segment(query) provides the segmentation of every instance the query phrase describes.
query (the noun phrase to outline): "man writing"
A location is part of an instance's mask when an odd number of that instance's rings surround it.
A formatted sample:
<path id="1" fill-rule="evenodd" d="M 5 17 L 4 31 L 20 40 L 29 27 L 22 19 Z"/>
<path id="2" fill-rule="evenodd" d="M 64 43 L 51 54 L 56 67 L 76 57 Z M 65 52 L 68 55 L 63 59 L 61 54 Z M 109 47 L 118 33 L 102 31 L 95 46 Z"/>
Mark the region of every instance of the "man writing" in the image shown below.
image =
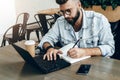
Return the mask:
<path id="1" fill-rule="evenodd" d="M 81 6 L 81 2 L 78 0 L 56 0 L 56 3 L 59 4 L 60 8 L 60 10 L 63 16 L 59 17 L 56 21 L 54 25 L 49 31 L 42 39 L 39 45 L 41 48 L 46 50 L 46 54 L 45 54 L 43 59 L 47 58 L 49 60 L 56 60 L 56 55 L 60 53 L 63 53 L 59 50 L 54 48 L 54 44 L 55 44 L 58 42 L 60 42 L 61 45 L 64 46 L 70 43 L 75 43 L 78 39 L 79 41 L 77 44 L 78 48 L 73 48 L 69 50 L 67 54 L 72 58 L 77 58 L 85 56 L 112 56 L 114 52 L 114 43 L 113 36 L 111 32 L 110 25 L 106 17 L 99 13 L 97 13 L 93 11 L 84 11 Z"/>

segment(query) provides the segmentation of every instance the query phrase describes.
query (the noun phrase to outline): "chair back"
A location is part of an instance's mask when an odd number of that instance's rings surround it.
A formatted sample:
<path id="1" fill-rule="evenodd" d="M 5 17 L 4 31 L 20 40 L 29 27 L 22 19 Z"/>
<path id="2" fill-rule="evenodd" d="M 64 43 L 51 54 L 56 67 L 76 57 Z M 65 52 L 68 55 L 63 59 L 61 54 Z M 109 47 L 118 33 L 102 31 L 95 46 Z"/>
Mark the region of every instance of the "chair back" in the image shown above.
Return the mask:
<path id="1" fill-rule="evenodd" d="M 17 17 L 15 25 L 12 26 L 8 28 L 5 32 L 3 36 L 3 38 L 1 46 L 5 46 L 6 45 L 6 41 L 8 41 L 9 44 L 11 44 L 18 41 L 26 39 L 25 38 L 26 28 L 29 17 L 29 13 L 24 12 L 26 13 L 20 13 Z M 10 29 L 12 29 L 12 34 L 7 34 Z"/>
<path id="2" fill-rule="evenodd" d="M 115 52 L 113 56 L 112 57 L 112 58 L 119 59 L 120 61 L 120 20 L 119 20 L 115 22 L 110 22 L 111 26 L 111 29 L 114 37 L 115 43 Z"/>
<path id="3" fill-rule="evenodd" d="M 20 35 L 21 34 L 23 25 L 21 24 L 16 24 L 11 27 L 13 27 L 12 32 L 13 37 L 12 38 L 12 43 L 19 41 L 22 39 L 25 39 L 25 37 Z"/>
<path id="4" fill-rule="evenodd" d="M 62 16 L 56 13 L 52 15 L 38 14 L 40 13 L 34 15 L 36 21 L 39 25 L 41 28 L 42 26 L 41 31 L 43 37 L 49 30 L 53 25 L 58 17 Z"/>
<path id="5" fill-rule="evenodd" d="M 19 40 L 21 40 L 25 39 L 26 28 L 29 17 L 30 16 L 29 13 L 28 13 L 24 12 L 26 13 L 21 13 L 17 16 L 16 23 L 17 24 L 23 24 L 20 26 L 22 26 L 20 30 L 19 31 Z M 14 30 L 13 29 L 13 31 L 14 31 Z"/>
<path id="6" fill-rule="evenodd" d="M 40 21 L 38 14 L 35 14 L 34 17 L 40 28 L 41 34 L 43 37 L 45 34 L 43 30 L 43 28 Z"/>

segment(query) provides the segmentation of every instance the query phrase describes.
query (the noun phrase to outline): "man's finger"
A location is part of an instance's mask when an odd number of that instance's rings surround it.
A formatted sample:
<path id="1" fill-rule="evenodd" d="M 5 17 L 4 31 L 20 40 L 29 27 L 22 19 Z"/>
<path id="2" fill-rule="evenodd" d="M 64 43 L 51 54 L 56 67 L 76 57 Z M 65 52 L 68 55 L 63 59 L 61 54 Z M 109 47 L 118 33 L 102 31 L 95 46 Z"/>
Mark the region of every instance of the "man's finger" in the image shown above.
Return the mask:
<path id="1" fill-rule="evenodd" d="M 56 54 L 54 52 L 53 57 L 54 55 L 54 60 L 56 60 Z"/>
<path id="2" fill-rule="evenodd" d="M 47 54 L 47 55 L 47 59 L 49 62 L 50 58 L 49 54 Z"/>
<path id="3" fill-rule="evenodd" d="M 53 60 L 53 56 L 51 55 L 53 55 L 53 51 L 51 52 L 50 52 L 49 56 L 50 60 Z"/>
<path id="4" fill-rule="evenodd" d="M 47 59 L 46 58 L 46 53 L 43 57 L 43 60 Z"/>

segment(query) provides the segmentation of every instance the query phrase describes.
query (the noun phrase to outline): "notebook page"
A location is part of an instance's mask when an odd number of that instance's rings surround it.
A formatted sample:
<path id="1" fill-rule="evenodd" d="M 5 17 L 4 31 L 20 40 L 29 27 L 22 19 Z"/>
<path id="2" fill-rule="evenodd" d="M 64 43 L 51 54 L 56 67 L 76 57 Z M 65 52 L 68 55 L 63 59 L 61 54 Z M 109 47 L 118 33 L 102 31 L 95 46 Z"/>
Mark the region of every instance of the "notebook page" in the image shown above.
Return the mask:
<path id="1" fill-rule="evenodd" d="M 74 63 L 84 59 L 90 58 L 90 56 L 81 57 L 81 58 L 74 59 L 68 56 L 67 55 L 67 51 L 71 48 L 73 47 L 74 43 L 71 43 L 65 46 L 60 49 L 63 53 L 64 54 L 59 54 L 60 57 L 70 63 Z M 75 47 L 77 47 L 76 45 Z"/>

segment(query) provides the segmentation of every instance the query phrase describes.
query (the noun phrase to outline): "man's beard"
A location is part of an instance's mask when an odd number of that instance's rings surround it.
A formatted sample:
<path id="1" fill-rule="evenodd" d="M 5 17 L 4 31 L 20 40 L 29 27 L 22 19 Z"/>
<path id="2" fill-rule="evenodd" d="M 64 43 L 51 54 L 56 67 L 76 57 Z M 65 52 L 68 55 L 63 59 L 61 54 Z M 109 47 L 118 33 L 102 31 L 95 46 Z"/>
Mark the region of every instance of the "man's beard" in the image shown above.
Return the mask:
<path id="1" fill-rule="evenodd" d="M 73 26 L 75 25 L 75 23 L 78 19 L 80 15 L 80 11 L 78 9 L 76 15 L 73 19 L 72 17 L 72 20 L 68 20 L 66 17 L 67 22 Z"/>

